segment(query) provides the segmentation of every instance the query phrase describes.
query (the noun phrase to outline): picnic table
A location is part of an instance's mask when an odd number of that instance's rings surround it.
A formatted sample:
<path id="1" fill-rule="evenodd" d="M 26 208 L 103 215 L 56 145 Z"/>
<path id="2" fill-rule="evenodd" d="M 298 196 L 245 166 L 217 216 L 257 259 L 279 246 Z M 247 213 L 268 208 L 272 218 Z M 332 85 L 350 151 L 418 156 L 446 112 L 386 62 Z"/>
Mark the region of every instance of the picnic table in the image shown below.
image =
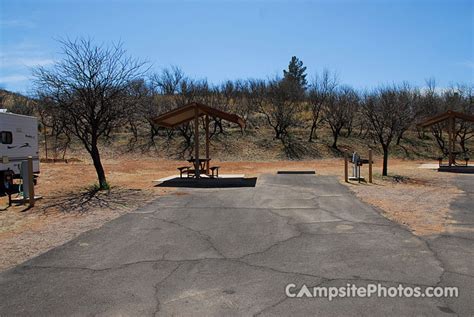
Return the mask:
<path id="1" fill-rule="evenodd" d="M 467 166 L 469 161 L 468 152 L 466 151 L 454 151 L 456 152 L 452 152 L 453 158 L 453 164 L 457 166 Z M 461 160 L 465 161 L 465 163 L 458 163 L 457 160 L 458 156 L 461 156 Z"/>
<path id="2" fill-rule="evenodd" d="M 209 176 L 213 178 L 215 177 L 219 177 L 219 166 L 213 166 L 208 169 L 210 158 L 201 158 L 198 160 L 198 164 L 196 164 L 196 159 L 192 158 L 191 158 L 186 161 L 194 165 L 192 167 L 186 166 L 178 167 L 178 169 L 180 173 L 180 178 L 183 178 L 183 173 L 187 175 L 188 179 L 190 177 L 197 177 L 197 172 L 199 169 L 199 174 L 204 174 Z"/>
<path id="3" fill-rule="evenodd" d="M 467 155 L 467 152 L 456 151 L 452 151 L 454 152 L 451 152 L 452 158 L 452 164 L 456 166 L 468 166 L 469 158 Z M 458 156 L 459 156 L 463 155 L 465 156 L 461 159 L 465 161 L 465 163 L 458 163 L 457 160 Z M 438 158 L 439 164 L 440 167 L 442 165 L 443 157 L 440 157 Z"/>

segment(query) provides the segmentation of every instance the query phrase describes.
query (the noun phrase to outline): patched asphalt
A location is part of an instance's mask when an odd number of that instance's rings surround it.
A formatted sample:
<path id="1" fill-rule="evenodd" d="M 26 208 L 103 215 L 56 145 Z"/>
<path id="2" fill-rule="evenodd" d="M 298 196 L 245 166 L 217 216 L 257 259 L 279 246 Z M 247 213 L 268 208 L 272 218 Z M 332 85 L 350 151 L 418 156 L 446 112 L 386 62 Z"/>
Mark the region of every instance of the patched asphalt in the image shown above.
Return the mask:
<path id="1" fill-rule="evenodd" d="M 384 218 L 378 211 L 359 200 L 332 176 L 284 175 L 261 175 L 255 187 L 214 189 L 179 189 L 183 194 L 165 196 L 133 212 L 116 219 L 69 242 L 10 270 L 0 274 L 0 316 L 29 316 L 33 315 L 64 316 L 72 315 L 137 316 L 228 316 L 273 315 L 296 316 L 311 315 L 328 316 L 365 315 L 388 316 L 474 316 L 473 292 L 474 278 L 474 212 L 472 175 L 460 175 L 457 185 L 466 192 L 452 204 L 452 216 L 455 222 L 447 232 L 441 235 L 419 238 L 405 228 Z M 459 286 L 459 298 L 343 298 L 330 301 L 325 298 L 287 298 L 284 287 L 290 283 L 311 286 L 344 286 L 350 283 L 361 286 L 377 282 L 385 286 Z"/>

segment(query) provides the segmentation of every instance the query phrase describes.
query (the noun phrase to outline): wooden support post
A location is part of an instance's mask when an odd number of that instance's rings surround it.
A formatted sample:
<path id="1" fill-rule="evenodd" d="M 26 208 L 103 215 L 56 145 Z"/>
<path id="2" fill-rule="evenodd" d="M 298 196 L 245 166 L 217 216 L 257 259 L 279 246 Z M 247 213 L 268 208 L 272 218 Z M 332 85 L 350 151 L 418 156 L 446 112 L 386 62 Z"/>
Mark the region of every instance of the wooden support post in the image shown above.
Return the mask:
<path id="1" fill-rule="evenodd" d="M 369 149 L 369 183 L 372 183 L 373 181 L 372 174 L 372 170 L 373 158 L 372 149 Z"/>
<path id="2" fill-rule="evenodd" d="M 209 175 L 210 162 L 209 161 L 209 141 L 210 143 L 209 136 L 209 117 L 206 113 L 205 120 L 205 125 L 206 143 L 206 174 Z"/>
<path id="3" fill-rule="evenodd" d="M 451 162 L 453 166 L 455 163 L 455 158 L 454 154 L 455 148 L 455 141 L 456 137 L 455 130 L 455 118 L 453 115 L 450 119 L 451 129 L 451 138 L 452 136 L 451 143 L 452 147 L 450 151 L 451 155 Z"/>
<path id="4" fill-rule="evenodd" d="M 452 166 L 454 162 L 453 157 L 453 153 L 452 155 L 453 150 L 453 146 L 454 144 L 453 140 L 454 128 L 454 118 L 450 116 L 449 118 L 448 125 L 448 165 L 451 166 Z"/>
<path id="5" fill-rule="evenodd" d="M 28 156 L 28 165 L 27 163 L 28 173 L 29 177 L 28 178 L 29 195 L 28 200 L 29 198 L 29 207 L 34 207 L 35 203 L 34 183 L 33 166 L 33 160 L 32 156 Z"/>
<path id="6" fill-rule="evenodd" d="M 195 129 L 194 133 L 195 133 L 194 139 L 195 145 L 195 174 L 196 178 L 200 178 L 200 171 L 199 152 L 199 115 L 198 108 L 199 107 L 195 106 L 195 110 L 194 121 Z"/>
<path id="7" fill-rule="evenodd" d="M 347 152 L 344 152 L 344 176 L 345 182 L 348 182 L 348 157 Z"/>

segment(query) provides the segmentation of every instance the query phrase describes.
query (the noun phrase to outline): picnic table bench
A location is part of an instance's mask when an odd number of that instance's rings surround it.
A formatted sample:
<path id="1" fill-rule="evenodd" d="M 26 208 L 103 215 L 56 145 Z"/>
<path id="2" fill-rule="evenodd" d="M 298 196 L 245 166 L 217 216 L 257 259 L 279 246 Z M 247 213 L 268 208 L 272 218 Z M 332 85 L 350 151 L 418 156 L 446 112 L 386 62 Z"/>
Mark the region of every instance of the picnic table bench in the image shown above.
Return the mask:
<path id="1" fill-rule="evenodd" d="M 182 166 L 184 167 L 178 167 L 177 169 L 179 170 L 180 174 L 180 178 L 184 178 L 181 176 L 183 176 L 183 172 L 186 173 L 187 173 L 188 169 L 190 169 L 190 167 L 186 166 Z"/>
<path id="2" fill-rule="evenodd" d="M 220 166 L 212 166 L 214 167 L 210 167 L 211 172 L 212 172 L 211 176 L 212 178 L 217 177 L 218 179 L 219 175 L 219 170 Z"/>

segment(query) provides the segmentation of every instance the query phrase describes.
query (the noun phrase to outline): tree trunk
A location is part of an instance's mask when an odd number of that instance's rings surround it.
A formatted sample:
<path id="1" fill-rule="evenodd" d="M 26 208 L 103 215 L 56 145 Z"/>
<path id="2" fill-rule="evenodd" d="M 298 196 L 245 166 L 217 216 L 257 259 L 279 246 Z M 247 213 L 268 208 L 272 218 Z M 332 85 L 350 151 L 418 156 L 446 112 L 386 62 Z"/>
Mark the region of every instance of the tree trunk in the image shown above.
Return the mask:
<path id="1" fill-rule="evenodd" d="M 347 126 L 347 138 L 349 138 L 352 134 L 352 126 L 351 124 L 348 128 Z"/>
<path id="2" fill-rule="evenodd" d="M 275 127 L 274 129 L 275 133 L 275 139 L 281 139 L 281 136 L 282 132 L 280 131 L 281 130 Z"/>
<path id="3" fill-rule="evenodd" d="M 422 129 L 417 129 L 417 133 L 418 139 L 422 139 L 421 140 L 425 138 L 425 131 Z"/>
<path id="4" fill-rule="evenodd" d="M 338 131 L 334 131 L 333 133 L 333 137 L 334 141 L 333 140 L 332 148 L 337 149 L 337 144 L 339 132 Z"/>
<path id="5" fill-rule="evenodd" d="M 99 185 L 99 189 L 101 190 L 108 189 L 108 185 L 106 179 L 105 172 L 102 165 L 98 148 L 96 143 L 94 141 L 91 147 L 91 152 L 90 152 L 96 172 L 98 177 Z"/>
<path id="6" fill-rule="evenodd" d="M 405 132 L 405 131 L 406 130 L 402 131 L 398 134 L 396 144 L 397 146 L 400 145 L 401 139 L 402 139 Z"/>
<path id="7" fill-rule="evenodd" d="M 219 133 L 218 131 L 219 134 L 224 134 L 224 128 L 223 130 L 222 120 L 216 120 L 216 123 L 219 129 Z"/>
<path id="8" fill-rule="evenodd" d="M 66 142 L 64 146 L 64 150 L 63 152 L 62 159 L 65 160 L 66 153 L 71 142 L 71 138 L 67 133 L 66 136 Z"/>
<path id="9" fill-rule="evenodd" d="M 387 176 L 388 174 L 388 146 L 386 146 L 382 145 L 383 149 L 383 169 L 382 174 L 383 176 Z"/>
<path id="10" fill-rule="evenodd" d="M 150 124 L 150 128 L 149 139 L 150 145 L 155 145 L 155 137 L 158 135 L 159 131 L 153 124 Z"/>
<path id="11" fill-rule="evenodd" d="M 462 136 L 459 143 L 462 151 L 465 155 L 467 153 L 467 149 L 465 143 L 465 138 L 463 137 Z"/>
<path id="12" fill-rule="evenodd" d="M 313 121 L 309 137 L 308 142 L 312 142 L 313 140 L 313 136 L 315 132 L 316 128 L 316 121 L 313 120 Z M 314 138 L 317 138 L 317 136 L 314 136 Z"/>

